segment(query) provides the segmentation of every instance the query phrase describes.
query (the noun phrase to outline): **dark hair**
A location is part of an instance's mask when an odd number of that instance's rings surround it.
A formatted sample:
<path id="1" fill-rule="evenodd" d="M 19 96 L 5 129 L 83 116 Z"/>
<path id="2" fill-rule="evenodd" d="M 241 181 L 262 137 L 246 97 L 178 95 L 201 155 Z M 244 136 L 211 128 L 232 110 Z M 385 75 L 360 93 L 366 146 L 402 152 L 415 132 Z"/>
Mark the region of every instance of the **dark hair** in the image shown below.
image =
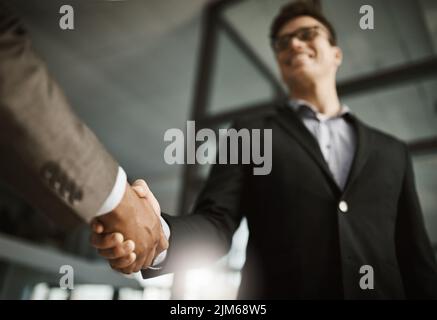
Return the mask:
<path id="1" fill-rule="evenodd" d="M 296 1 L 298 2 L 293 2 L 282 7 L 279 13 L 275 18 L 272 23 L 270 31 L 270 39 L 274 40 L 281 29 L 285 24 L 292 20 L 301 16 L 309 16 L 317 20 L 327 28 L 330 34 L 329 37 L 329 41 L 332 45 L 336 45 L 337 41 L 335 30 L 331 24 L 321 12 L 312 5 L 308 3 L 300 1 Z"/>

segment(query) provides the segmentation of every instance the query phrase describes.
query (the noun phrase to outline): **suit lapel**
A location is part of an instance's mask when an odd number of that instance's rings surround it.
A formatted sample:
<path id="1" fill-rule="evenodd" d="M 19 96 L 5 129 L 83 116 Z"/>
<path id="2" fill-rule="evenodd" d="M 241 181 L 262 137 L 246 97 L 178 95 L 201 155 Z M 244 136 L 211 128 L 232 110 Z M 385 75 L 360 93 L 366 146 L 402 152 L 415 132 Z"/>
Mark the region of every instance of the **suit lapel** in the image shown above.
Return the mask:
<path id="1" fill-rule="evenodd" d="M 320 167 L 336 191 L 341 193 L 345 193 L 359 176 L 359 174 L 367 161 L 371 151 L 372 141 L 372 137 L 371 133 L 367 127 L 353 115 L 349 114 L 347 116 L 351 122 L 355 129 L 357 139 L 357 145 L 353 161 L 344 190 L 341 191 L 334 179 L 330 170 L 325 160 L 324 159 L 317 141 L 313 135 L 309 131 L 298 117 L 294 111 L 285 106 L 278 107 L 278 114 L 277 121 L 283 129 L 291 135 Z"/>
<path id="2" fill-rule="evenodd" d="M 369 129 L 360 121 L 354 116 L 350 114 L 348 114 L 349 119 L 355 128 L 355 130 L 357 137 L 357 145 L 355 154 L 354 158 L 348 177 L 345 187 L 344 192 L 345 194 L 349 188 L 358 177 L 360 173 L 367 161 L 371 151 L 372 143 L 372 135 Z"/>
<path id="3" fill-rule="evenodd" d="M 315 137 L 311 133 L 305 126 L 294 111 L 290 108 L 286 106 L 282 106 L 278 108 L 278 117 L 276 117 L 277 121 L 282 128 L 293 137 L 310 156 L 317 164 L 322 170 L 336 191 L 341 192 L 326 162 L 323 157 L 318 143 Z"/>

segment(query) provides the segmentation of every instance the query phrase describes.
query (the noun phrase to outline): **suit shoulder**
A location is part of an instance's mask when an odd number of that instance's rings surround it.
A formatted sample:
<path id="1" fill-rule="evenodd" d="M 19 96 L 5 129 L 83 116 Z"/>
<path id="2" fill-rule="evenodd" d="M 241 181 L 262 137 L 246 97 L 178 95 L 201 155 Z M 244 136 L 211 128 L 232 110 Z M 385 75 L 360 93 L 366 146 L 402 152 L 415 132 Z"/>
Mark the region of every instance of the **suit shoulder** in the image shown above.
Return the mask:
<path id="1" fill-rule="evenodd" d="M 406 143 L 393 135 L 376 128 L 370 126 L 366 124 L 365 125 L 369 131 L 370 131 L 374 138 L 374 141 L 386 147 L 404 151 L 408 149 L 408 147 Z"/>
<path id="2" fill-rule="evenodd" d="M 270 120 L 277 116 L 277 109 L 273 107 L 270 108 L 266 108 L 254 114 L 243 115 L 235 119 L 232 124 L 232 127 L 239 128 L 258 129 L 262 129 L 270 126 L 268 124 Z"/>

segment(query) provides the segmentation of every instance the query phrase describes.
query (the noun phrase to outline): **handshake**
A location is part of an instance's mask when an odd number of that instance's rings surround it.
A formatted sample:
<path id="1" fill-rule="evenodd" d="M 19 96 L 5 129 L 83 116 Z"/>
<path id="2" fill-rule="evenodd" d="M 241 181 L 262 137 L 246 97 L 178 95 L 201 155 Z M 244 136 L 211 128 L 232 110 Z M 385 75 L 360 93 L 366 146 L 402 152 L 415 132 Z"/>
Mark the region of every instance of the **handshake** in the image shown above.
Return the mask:
<path id="1" fill-rule="evenodd" d="M 125 192 L 121 201 L 117 207 L 111 212 L 93 219 L 91 223 L 92 233 L 90 241 L 92 245 L 97 249 L 99 254 L 107 260 L 112 268 L 122 273 L 129 274 L 150 267 L 157 256 L 168 248 L 168 241 L 163 231 L 160 219 L 161 213 L 159 204 L 144 180 L 137 180 L 131 186 L 127 183 Z"/>

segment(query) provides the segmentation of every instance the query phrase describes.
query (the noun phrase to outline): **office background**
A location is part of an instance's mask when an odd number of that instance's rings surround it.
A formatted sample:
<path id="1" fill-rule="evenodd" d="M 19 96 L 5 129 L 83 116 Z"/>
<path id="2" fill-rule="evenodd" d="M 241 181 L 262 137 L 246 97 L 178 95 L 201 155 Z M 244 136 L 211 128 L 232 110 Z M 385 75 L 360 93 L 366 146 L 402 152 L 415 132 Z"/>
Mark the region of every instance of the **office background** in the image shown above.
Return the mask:
<path id="1" fill-rule="evenodd" d="M 34 45 L 65 92 L 74 109 L 96 134 L 128 173 L 130 179 L 144 178 L 160 202 L 163 211 L 177 215 L 187 213 L 208 172 L 208 166 L 167 165 L 163 157 L 165 148 L 164 133 L 168 128 L 179 128 L 184 131 L 187 119 L 194 119 L 199 125 L 215 128 L 224 127 L 238 115 L 265 111 L 284 94 L 268 39 L 270 22 L 285 0 L 235 0 L 231 1 L 183 0 L 137 0 L 115 1 L 93 0 L 7 0 L 22 18 L 30 32 Z M 437 3 L 433 0 L 321 0 L 312 2 L 321 8 L 336 28 L 344 55 L 344 62 L 338 74 L 339 91 L 343 102 L 364 121 L 407 142 L 413 154 L 416 182 L 428 233 L 437 252 Z M 0 299 L 171 299 L 235 298 L 238 286 L 248 232 L 244 221 L 236 234 L 230 254 L 211 267 L 144 281 L 135 276 L 127 277 L 115 273 L 99 258 L 88 244 L 88 226 L 81 226 L 65 236 L 41 213 L 34 210 L 5 185 L 0 186 Z M 75 273 L 75 290 L 59 289 L 60 265 L 73 265 Z M 375 30 L 363 30 L 359 27 L 360 7 L 365 4 L 374 7 Z M 59 9 L 65 3 L 74 8 L 74 30 L 61 30 Z"/>

